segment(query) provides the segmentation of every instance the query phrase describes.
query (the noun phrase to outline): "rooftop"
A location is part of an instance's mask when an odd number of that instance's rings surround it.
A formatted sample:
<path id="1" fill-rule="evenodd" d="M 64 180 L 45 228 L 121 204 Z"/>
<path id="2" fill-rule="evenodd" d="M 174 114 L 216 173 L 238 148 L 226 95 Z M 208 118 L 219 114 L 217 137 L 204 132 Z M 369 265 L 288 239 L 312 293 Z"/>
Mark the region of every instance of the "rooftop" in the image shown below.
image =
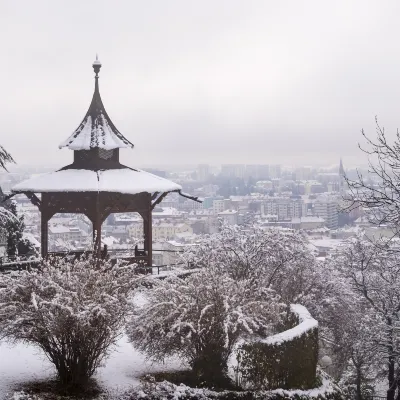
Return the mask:
<path id="1" fill-rule="evenodd" d="M 34 193 L 53 192 L 114 192 L 130 194 L 135 194 L 143 192 L 167 192 L 181 189 L 181 186 L 177 184 L 165 179 L 138 169 L 124 168 L 119 169 L 92 171 L 93 170 L 75 169 L 71 169 L 61 170 L 41 175 L 22 182 L 13 187 L 13 193 L 30 191 Z"/>
<path id="2" fill-rule="evenodd" d="M 98 76 L 101 66 L 101 62 L 96 58 L 93 64 L 95 75 L 95 88 L 92 100 L 87 113 L 78 127 L 70 136 L 67 140 L 60 144 L 59 148 L 67 147 L 72 150 L 89 150 L 95 148 L 110 150 L 118 148 L 132 148 L 135 146 L 121 134 L 112 122 L 105 109 L 99 91 Z"/>

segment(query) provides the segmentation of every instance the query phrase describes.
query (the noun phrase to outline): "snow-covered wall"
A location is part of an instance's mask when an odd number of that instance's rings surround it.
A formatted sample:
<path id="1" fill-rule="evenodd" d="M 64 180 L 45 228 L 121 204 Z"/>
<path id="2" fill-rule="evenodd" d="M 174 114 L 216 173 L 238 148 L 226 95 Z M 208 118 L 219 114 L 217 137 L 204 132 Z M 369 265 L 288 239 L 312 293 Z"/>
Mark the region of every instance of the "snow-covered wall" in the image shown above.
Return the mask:
<path id="1" fill-rule="evenodd" d="M 312 317 L 304 306 L 297 304 L 290 305 L 292 327 L 280 333 L 263 339 L 243 340 L 237 345 L 229 365 L 234 366 L 237 380 L 239 380 L 242 387 L 250 389 L 305 389 L 312 388 L 316 383 L 316 375 L 318 356 L 318 322 Z"/>

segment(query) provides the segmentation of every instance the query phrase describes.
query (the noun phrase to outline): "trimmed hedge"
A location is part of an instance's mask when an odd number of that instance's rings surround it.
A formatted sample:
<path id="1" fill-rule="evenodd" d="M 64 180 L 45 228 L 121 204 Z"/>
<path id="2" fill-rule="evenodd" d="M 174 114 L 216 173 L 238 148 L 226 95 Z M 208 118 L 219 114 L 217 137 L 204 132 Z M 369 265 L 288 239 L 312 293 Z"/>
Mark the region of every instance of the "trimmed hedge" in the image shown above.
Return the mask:
<path id="1" fill-rule="evenodd" d="M 321 372 L 319 387 L 309 390 L 285 390 L 279 389 L 271 391 L 227 391 L 217 392 L 212 390 L 191 388 L 182 384 L 178 386 L 167 381 L 159 382 L 150 379 L 137 388 L 132 389 L 121 396 L 116 397 L 119 400 L 164 400 L 168 399 L 179 400 L 203 400 L 207 399 L 222 400 L 259 400 L 263 399 L 272 400 L 343 400 L 344 396 L 338 386 L 334 384 L 329 376 Z"/>
<path id="2" fill-rule="evenodd" d="M 288 320 L 291 326 L 288 330 L 268 338 L 241 343 L 235 354 L 237 363 L 236 372 L 237 383 L 243 388 L 260 390 L 265 389 L 269 390 L 278 388 L 285 389 L 308 389 L 318 386 L 316 375 L 318 356 L 318 324 L 303 306 L 291 305 L 292 313 Z"/>

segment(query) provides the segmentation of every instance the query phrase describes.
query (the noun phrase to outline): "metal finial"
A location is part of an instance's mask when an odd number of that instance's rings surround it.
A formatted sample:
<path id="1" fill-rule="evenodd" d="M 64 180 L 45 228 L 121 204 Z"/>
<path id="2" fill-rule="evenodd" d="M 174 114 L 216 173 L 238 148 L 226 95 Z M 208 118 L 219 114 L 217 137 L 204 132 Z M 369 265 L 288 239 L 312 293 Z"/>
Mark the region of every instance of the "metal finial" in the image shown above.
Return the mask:
<path id="1" fill-rule="evenodd" d="M 98 59 L 98 55 L 96 52 L 96 59 L 93 63 L 92 66 L 96 75 L 97 78 L 98 76 L 98 74 L 102 65 L 100 61 Z"/>

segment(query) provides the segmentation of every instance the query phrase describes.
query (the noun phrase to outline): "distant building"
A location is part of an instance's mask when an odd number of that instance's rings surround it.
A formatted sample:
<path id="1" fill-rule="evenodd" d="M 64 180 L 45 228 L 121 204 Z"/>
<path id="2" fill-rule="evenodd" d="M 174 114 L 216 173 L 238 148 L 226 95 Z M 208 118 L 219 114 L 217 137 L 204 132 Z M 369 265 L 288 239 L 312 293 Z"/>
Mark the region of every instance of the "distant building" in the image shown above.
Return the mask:
<path id="1" fill-rule="evenodd" d="M 54 240 L 60 239 L 66 242 L 77 241 L 81 241 L 84 235 L 86 237 L 83 233 L 80 228 L 76 227 L 60 225 L 50 225 L 49 228 L 49 237 Z"/>
<path id="2" fill-rule="evenodd" d="M 321 196 L 317 198 L 314 204 L 313 211 L 314 216 L 320 217 L 324 219 L 326 227 L 333 230 L 338 228 L 338 216 L 339 212 L 338 207 L 338 203 L 337 199 L 331 196 Z"/>
<path id="3" fill-rule="evenodd" d="M 293 218 L 299 218 L 307 214 L 306 206 L 304 202 L 301 198 L 297 199 L 298 198 L 294 199 L 282 197 L 272 197 L 263 201 L 261 205 L 261 215 L 276 215 L 279 221 L 290 220 Z"/>
<path id="4" fill-rule="evenodd" d="M 325 226 L 325 221 L 323 218 L 310 216 L 306 216 L 304 217 L 296 218 L 292 218 L 292 228 L 298 230 L 311 230 L 321 228 Z"/>
<path id="5" fill-rule="evenodd" d="M 213 211 L 215 215 L 216 215 L 225 210 L 225 203 L 224 199 L 213 200 Z"/>
<path id="6" fill-rule="evenodd" d="M 158 223 L 153 223 L 153 241 L 157 241 L 168 240 L 173 239 L 177 234 L 186 233 L 193 233 L 192 229 L 189 225 L 185 223 L 175 222 L 160 222 Z M 134 238 L 143 238 L 143 223 L 138 223 L 130 226 L 128 229 L 130 236 Z"/>
<path id="7" fill-rule="evenodd" d="M 245 172 L 246 168 L 245 165 L 239 164 L 225 164 L 221 166 L 221 175 L 225 177 L 232 178 L 244 178 L 245 176 Z"/>
<path id="8" fill-rule="evenodd" d="M 204 182 L 208 180 L 210 176 L 210 168 L 208 164 L 199 164 L 197 170 L 197 177 L 200 182 Z"/>
<path id="9" fill-rule="evenodd" d="M 344 193 L 345 189 L 345 173 L 343 165 L 342 158 L 340 158 L 339 173 L 339 191 L 342 195 Z"/>
<path id="10" fill-rule="evenodd" d="M 220 219 L 221 217 L 223 221 L 229 225 L 237 225 L 238 223 L 238 211 L 234 210 L 226 210 L 217 214 Z"/>
<path id="11" fill-rule="evenodd" d="M 269 168 L 269 176 L 271 179 L 276 178 L 280 178 L 281 176 L 281 166 L 279 165 L 270 165 Z"/>

